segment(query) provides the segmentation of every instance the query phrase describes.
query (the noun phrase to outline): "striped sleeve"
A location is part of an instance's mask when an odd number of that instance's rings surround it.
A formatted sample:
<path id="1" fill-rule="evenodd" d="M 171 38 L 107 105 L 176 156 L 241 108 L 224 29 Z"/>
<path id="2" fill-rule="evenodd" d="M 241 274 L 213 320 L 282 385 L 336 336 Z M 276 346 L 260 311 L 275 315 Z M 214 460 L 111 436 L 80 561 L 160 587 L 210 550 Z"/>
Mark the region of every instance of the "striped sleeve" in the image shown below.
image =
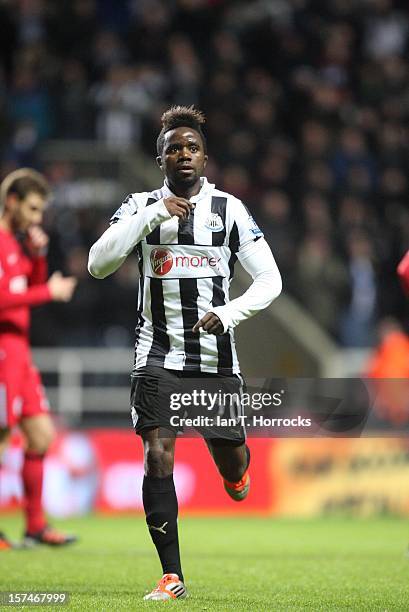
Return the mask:
<path id="1" fill-rule="evenodd" d="M 218 306 L 209 310 L 217 315 L 223 324 L 224 332 L 237 326 L 240 322 L 249 318 L 268 306 L 281 293 L 282 287 L 281 276 L 269 246 L 264 239 L 254 242 L 249 242 L 241 248 L 238 254 L 238 258 L 243 268 L 251 275 L 253 282 L 245 293 L 224 305 Z"/>
<path id="2" fill-rule="evenodd" d="M 150 206 L 146 206 L 146 194 L 135 194 L 127 198 L 111 219 L 111 225 L 92 246 L 89 253 L 88 270 L 94 278 L 104 278 L 117 270 L 140 241 L 151 232 L 160 224 L 171 217 L 162 198 Z M 140 206 L 136 204 L 135 195 L 144 196 L 144 200 L 139 200 Z"/>
<path id="3" fill-rule="evenodd" d="M 112 216 L 110 220 L 110 225 L 117 223 L 121 219 L 128 216 L 132 215 L 136 213 L 138 209 L 138 202 L 134 196 L 134 194 L 128 194 L 124 200 L 121 205 Z"/>
<path id="4" fill-rule="evenodd" d="M 233 219 L 230 232 L 230 247 L 233 253 L 237 253 L 243 247 L 249 243 L 257 240 L 263 237 L 263 233 L 256 223 L 248 208 L 238 199 L 234 198 L 231 202 L 231 215 Z"/>

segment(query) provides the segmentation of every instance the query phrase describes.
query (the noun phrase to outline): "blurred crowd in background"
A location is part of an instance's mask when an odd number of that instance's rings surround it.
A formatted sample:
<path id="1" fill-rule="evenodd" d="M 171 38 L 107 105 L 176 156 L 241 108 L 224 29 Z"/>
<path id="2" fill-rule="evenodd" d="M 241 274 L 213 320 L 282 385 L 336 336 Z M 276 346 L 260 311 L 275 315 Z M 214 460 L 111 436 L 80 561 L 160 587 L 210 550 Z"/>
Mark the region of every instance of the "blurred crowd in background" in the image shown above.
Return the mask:
<path id="1" fill-rule="evenodd" d="M 0 111 L 1 175 L 23 164 L 45 171 L 56 191 L 55 204 L 48 213 L 45 227 L 51 236 L 50 265 L 81 279 L 72 304 L 44 307 L 48 316 L 34 317 L 33 340 L 35 344 L 122 345 L 132 344 L 136 297 L 136 263 L 131 258 L 115 276 L 101 283 L 89 277 L 85 267 L 89 245 L 99 236 L 121 199 L 99 207 L 74 201 L 72 207 L 57 205 L 61 186 L 76 181 L 76 169 L 69 164 L 43 163 L 39 152 L 48 139 L 93 140 L 123 154 L 138 149 L 154 160 L 161 113 L 171 104 L 195 104 L 205 112 L 210 160 L 207 171 L 210 182 L 242 199 L 251 208 L 272 249 L 282 273 L 285 291 L 294 296 L 335 340 L 348 348 L 373 346 L 377 321 L 391 315 L 407 325 L 408 306 L 396 277 L 395 267 L 409 245 L 408 169 L 409 115 L 409 6 L 404 0 L 9 0 L 0 1 L 1 40 Z"/>

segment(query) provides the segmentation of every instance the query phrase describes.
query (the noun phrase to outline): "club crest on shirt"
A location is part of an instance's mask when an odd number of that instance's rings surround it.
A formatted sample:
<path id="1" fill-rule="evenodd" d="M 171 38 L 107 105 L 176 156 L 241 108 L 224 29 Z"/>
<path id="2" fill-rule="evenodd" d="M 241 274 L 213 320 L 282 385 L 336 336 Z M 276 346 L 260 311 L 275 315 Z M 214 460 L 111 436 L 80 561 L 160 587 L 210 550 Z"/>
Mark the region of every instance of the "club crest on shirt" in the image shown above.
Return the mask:
<path id="1" fill-rule="evenodd" d="M 206 218 L 205 226 L 213 232 L 223 231 L 224 227 L 223 221 L 222 219 L 218 213 L 211 213 L 207 219 Z"/>

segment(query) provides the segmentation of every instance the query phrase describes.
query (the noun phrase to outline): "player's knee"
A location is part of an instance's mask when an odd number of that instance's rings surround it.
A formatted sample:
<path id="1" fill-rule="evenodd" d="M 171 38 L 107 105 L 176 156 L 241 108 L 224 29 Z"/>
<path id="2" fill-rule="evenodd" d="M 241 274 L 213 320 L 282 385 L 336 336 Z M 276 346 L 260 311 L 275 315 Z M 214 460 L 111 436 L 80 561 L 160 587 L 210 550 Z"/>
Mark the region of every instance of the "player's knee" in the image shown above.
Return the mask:
<path id="1" fill-rule="evenodd" d="M 47 452 L 53 441 L 55 436 L 55 432 L 53 427 L 51 423 L 44 427 L 34 428 L 26 433 L 28 443 L 27 448 L 30 452 L 34 452 L 40 454 L 44 454 Z"/>
<path id="2" fill-rule="evenodd" d="M 27 446 L 27 450 L 30 452 L 36 453 L 41 455 L 46 453 L 49 447 L 49 445 L 48 441 L 44 438 L 33 436 L 29 441 Z"/>
<path id="3" fill-rule="evenodd" d="M 54 437 L 51 433 L 52 432 L 46 432 L 38 438 L 35 443 L 35 447 L 31 449 L 39 454 L 44 454 L 47 452 L 51 445 Z"/>
<path id="4" fill-rule="evenodd" d="M 163 477 L 169 476 L 173 471 L 173 452 L 166 449 L 160 446 L 145 449 L 145 472 L 146 476 Z"/>

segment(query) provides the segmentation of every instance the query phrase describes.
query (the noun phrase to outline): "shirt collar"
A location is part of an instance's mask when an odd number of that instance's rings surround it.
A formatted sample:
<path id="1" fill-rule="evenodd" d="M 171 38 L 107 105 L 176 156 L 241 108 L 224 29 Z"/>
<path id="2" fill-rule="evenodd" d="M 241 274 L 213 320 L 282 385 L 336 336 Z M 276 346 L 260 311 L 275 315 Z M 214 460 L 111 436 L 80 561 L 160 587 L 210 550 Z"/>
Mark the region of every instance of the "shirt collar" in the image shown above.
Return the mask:
<path id="1" fill-rule="evenodd" d="M 210 192 L 214 190 L 215 186 L 214 184 L 208 182 L 207 177 L 200 177 L 201 187 L 199 193 L 189 199 L 192 203 L 196 203 L 202 199 L 209 195 Z M 163 197 L 176 196 L 170 189 L 165 180 L 162 189 Z"/>

